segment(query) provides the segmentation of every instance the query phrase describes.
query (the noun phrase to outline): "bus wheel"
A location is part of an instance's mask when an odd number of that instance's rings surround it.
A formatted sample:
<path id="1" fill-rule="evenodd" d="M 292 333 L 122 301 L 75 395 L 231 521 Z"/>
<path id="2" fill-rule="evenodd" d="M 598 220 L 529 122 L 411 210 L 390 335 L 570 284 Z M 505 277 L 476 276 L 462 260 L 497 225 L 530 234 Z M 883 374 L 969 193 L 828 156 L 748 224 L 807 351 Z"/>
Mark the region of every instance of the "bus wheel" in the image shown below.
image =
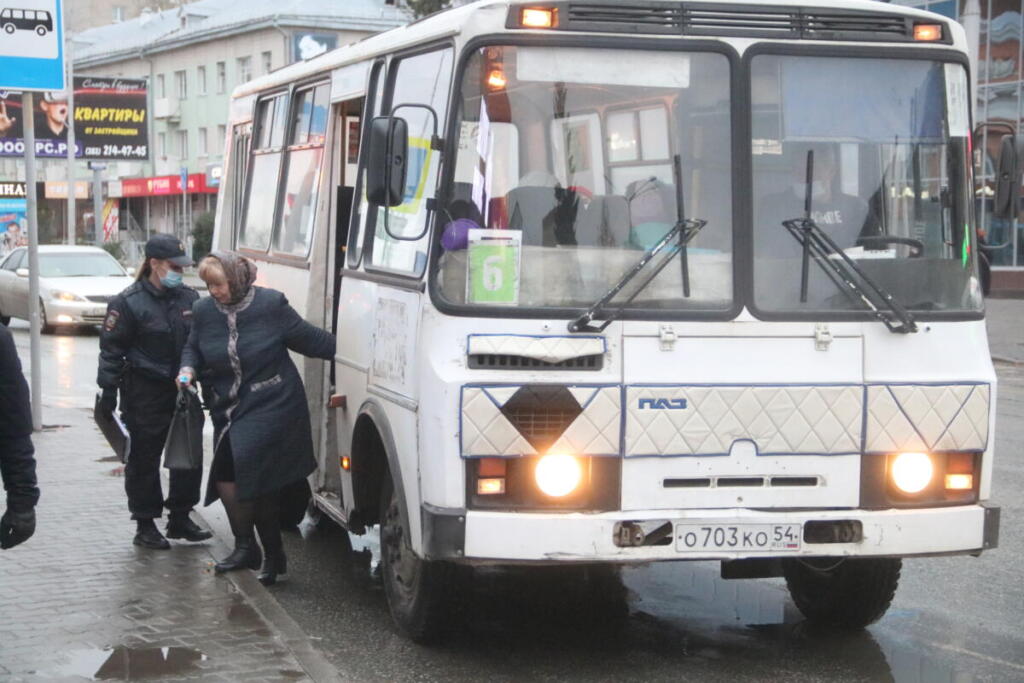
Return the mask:
<path id="1" fill-rule="evenodd" d="M 887 610 L 897 589 L 902 563 L 899 558 L 817 558 L 805 560 L 789 560 L 784 563 L 785 579 L 792 599 L 804 616 L 811 622 L 847 629 L 860 629 L 878 620 Z"/>
<path id="2" fill-rule="evenodd" d="M 393 620 L 403 635 L 418 643 L 434 643 L 444 634 L 452 612 L 450 599 L 454 568 L 450 563 L 420 559 L 412 550 L 404 530 L 401 506 L 390 475 L 386 472 L 382 484 L 380 525 L 381 571 L 387 601 Z"/>

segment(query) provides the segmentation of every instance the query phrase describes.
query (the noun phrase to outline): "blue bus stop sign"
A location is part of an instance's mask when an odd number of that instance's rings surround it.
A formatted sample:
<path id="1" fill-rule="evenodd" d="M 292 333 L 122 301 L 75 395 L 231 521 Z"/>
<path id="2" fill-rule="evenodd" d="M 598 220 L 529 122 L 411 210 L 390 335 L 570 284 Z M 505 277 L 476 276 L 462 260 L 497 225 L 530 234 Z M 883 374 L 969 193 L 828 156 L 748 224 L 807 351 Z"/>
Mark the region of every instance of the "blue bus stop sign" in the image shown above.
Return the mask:
<path id="1" fill-rule="evenodd" d="M 4 0 L 0 5 L 0 89 L 22 91 L 49 91 L 65 89 L 64 47 L 61 0 Z"/>

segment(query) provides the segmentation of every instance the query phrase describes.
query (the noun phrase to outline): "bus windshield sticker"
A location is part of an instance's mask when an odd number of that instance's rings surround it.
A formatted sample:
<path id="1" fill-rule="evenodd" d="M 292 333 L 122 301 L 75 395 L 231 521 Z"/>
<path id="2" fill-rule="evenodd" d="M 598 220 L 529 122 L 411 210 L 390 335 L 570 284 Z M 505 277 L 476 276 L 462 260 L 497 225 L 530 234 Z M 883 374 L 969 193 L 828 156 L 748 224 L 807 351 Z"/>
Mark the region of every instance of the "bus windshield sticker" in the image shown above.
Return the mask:
<path id="1" fill-rule="evenodd" d="M 970 136 L 967 83 L 966 74 L 962 66 L 954 63 L 947 63 L 944 65 L 946 86 L 946 102 L 949 132 L 949 137 L 966 137 Z"/>
<path id="2" fill-rule="evenodd" d="M 474 304 L 491 304 L 514 305 L 519 302 L 520 282 L 520 268 L 522 237 L 520 231 L 508 230 L 469 229 L 468 238 L 467 301 Z"/>

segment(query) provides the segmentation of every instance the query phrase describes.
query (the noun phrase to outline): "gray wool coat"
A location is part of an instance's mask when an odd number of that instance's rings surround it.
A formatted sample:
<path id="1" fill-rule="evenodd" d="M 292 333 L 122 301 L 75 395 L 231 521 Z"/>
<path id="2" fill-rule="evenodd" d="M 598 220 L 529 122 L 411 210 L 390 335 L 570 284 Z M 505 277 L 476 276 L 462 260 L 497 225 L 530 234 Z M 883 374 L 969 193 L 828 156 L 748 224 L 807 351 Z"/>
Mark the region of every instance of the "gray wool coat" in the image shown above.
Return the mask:
<path id="1" fill-rule="evenodd" d="M 308 476 L 316 467 L 307 401 L 299 373 L 289 354 L 289 350 L 314 358 L 333 359 L 335 336 L 303 320 L 279 291 L 254 286 L 242 302 L 232 307 L 221 306 L 210 296 L 194 304 L 191 332 L 183 352 L 181 366 L 191 368 L 206 388 L 211 388 L 210 413 L 215 429 L 215 456 L 225 437 L 229 437 L 239 500 L 248 500 L 273 491 Z M 205 501 L 207 505 L 217 499 L 216 488 L 210 480 Z"/>

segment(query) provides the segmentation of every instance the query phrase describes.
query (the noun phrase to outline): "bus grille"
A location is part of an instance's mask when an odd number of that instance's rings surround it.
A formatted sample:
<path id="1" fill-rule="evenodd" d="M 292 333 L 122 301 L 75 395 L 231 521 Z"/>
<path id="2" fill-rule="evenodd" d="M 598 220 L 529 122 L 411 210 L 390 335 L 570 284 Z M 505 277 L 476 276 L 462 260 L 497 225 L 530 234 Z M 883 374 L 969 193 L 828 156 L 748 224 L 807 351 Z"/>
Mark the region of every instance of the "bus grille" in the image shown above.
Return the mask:
<path id="1" fill-rule="evenodd" d="M 559 22 L 559 28 L 573 31 L 700 36 L 726 36 L 799 39 L 913 42 L 913 19 L 889 13 L 783 6 L 776 7 L 690 3 L 642 2 L 627 5 L 592 1 L 586 2 L 555 3 L 562 6 L 566 20 Z M 948 31 L 943 42 L 950 43 Z"/>
<path id="2" fill-rule="evenodd" d="M 560 370 L 593 371 L 601 370 L 603 365 L 603 354 L 592 355 L 577 357 L 554 363 L 519 355 L 507 354 L 469 354 L 468 359 L 468 368 L 473 369 L 516 370 Z"/>

